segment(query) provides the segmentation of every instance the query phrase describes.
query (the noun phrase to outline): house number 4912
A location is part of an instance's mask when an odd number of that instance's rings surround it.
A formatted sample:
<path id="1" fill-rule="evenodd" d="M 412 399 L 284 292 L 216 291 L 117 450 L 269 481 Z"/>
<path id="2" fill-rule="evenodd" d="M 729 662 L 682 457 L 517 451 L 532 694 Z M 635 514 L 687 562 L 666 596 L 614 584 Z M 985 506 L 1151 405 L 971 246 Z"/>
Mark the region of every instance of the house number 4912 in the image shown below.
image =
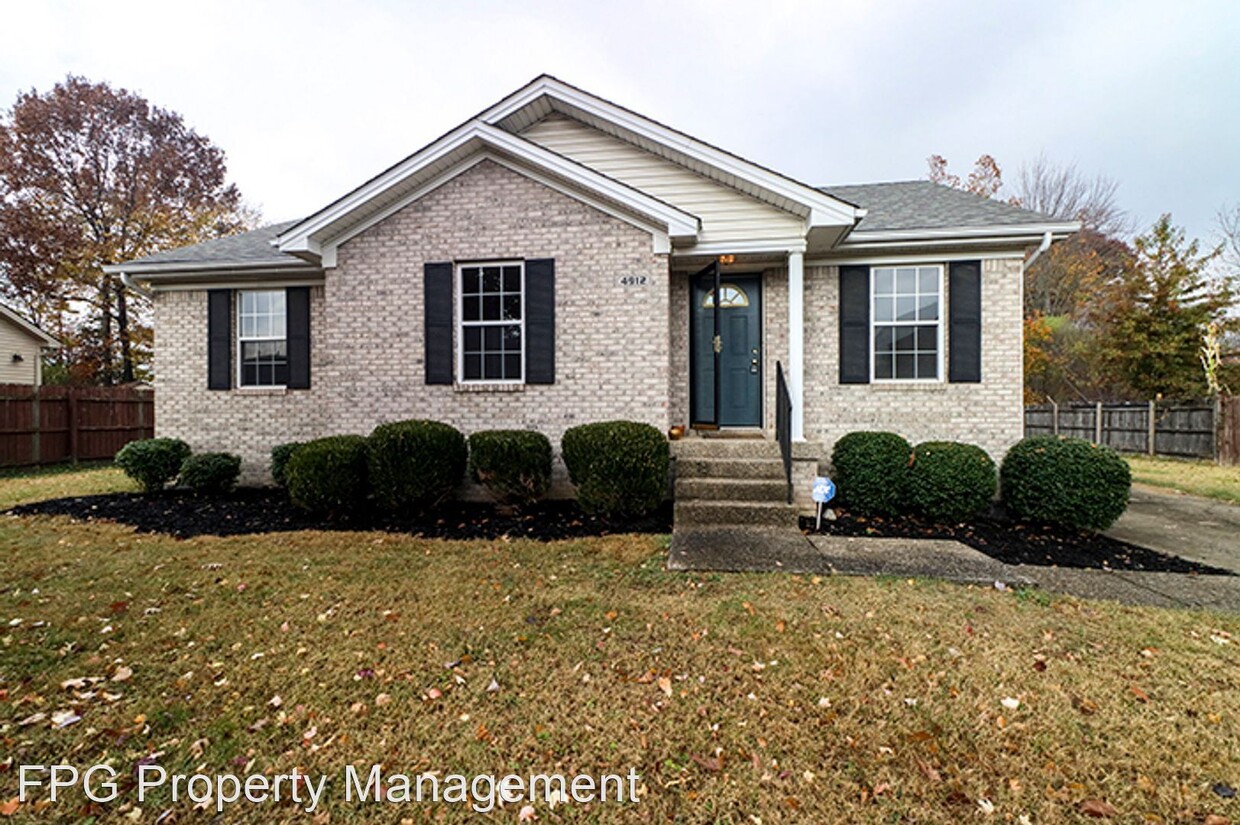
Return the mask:
<path id="1" fill-rule="evenodd" d="M 642 287 L 648 285 L 648 276 L 644 275 L 629 275 L 627 276 L 619 276 L 618 281 L 619 285 L 627 287 Z"/>

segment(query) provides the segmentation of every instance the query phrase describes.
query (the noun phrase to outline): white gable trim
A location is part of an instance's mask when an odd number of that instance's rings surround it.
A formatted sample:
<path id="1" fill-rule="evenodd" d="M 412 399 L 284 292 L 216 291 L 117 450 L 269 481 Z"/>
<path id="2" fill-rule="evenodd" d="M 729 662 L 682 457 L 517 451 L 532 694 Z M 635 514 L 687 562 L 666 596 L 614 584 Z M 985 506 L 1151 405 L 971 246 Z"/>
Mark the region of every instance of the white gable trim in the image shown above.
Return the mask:
<path id="1" fill-rule="evenodd" d="M 329 268 L 336 266 L 336 255 L 339 247 L 354 237 L 364 232 L 484 161 L 490 161 L 566 195 L 651 234 L 655 253 L 666 254 L 671 252 L 671 240 L 667 227 L 649 219 L 644 219 L 630 212 L 620 209 L 603 199 L 594 197 L 587 192 L 566 185 L 555 177 L 542 173 L 536 168 L 517 163 L 502 155 L 487 149 L 481 149 L 477 153 L 358 224 L 321 245 L 322 267 Z"/>
<path id="2" fill-rule="evenodd" d="M 41 342 L 41 348 L 56 349 L 62 345 L 59 341 L 5 305 L 0 304 L 0 317 L 4 317 L 29 336 Z"/>
<path id="3" fill-rule="evenodd" d="M 765 199 L 782 208 L 788 209 L 788 201 L 800 207 L 794 211 L 806 216 L 806 230 L 818 226 L 852 226 L 865 215 L 866 211 L 814 188 L 772 171 L 567 84 L 551 76 L 543 75 L 479 115 L 480 120 L 497 125 L 546 97 L 567 105 L 570 117 L 574 109 L 613 124 L 626 132 L 665 147 L 674 155 L 682 155 L 719 170 L 718 182 L 738 188 L 730 178 L 747 183 L 768 195 Z"/>
<path id="4" fill-rule="evenodd" d="M 478 120 L 466 123 L 280 235 L 275 242 L 281 252 L 318 259 L 326 266 L 334 266 L 334 250 L 344 238 L 355 236 L 358 226 L 372 225 L 377 215 L 390 215 L 395 204 L 405 205 L 428 186 L 441 185 L 463 163 L 477 163 L 476 157 L 483 152 L 517 161 L 523 174 L 542 176 L 543 182 L 556 179 L 558 188 L 580 198 L 609 203 L 610 214 L 632 213 L 627 219 L 640 218 L 644 228 L 657 227 L 672 241 L 694 242 L 701 226 L 699 218 L 538 145 Z M 366 215 L 367 207 L 413 181 L 413 193 L 400 193 L 389 203 Z M 416 185 L 418 176 L 429 172 L 433 176 L 420 186 Z"/>

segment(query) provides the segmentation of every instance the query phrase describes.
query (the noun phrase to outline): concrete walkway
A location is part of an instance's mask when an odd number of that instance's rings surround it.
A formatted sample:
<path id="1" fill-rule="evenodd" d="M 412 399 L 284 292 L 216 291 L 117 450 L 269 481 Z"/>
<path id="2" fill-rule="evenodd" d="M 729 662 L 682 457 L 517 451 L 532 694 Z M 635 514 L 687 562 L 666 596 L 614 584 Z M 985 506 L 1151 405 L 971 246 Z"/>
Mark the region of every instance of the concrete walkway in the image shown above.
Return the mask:
<path id="1" fill-rule="evenodd" d="M 1010 586 L 1038 586 L 1049 591 L 1094 599 L 1108 599 L 1128 604 L 1206 609 L 1240 613 L 1240 577 L 1062 568 L 1025 565 L 1007 565 L 955 541 L 819 536 L 809 536 L 784 528 L 725 527 L 686 527 L 675 531 L 669 554 L 668 569 L 764 572 L 777 571 L 827 575 L 880 575 L 923 577 L 978 584 L 1001 582 Z M 1223 567 L 1216 555 L 1200 560 Z M 1163 511 L 1156 500 L 1152 508 L 1156 515 Z"/>
<path id="2" fill-rule="evenodd" d="M 1107 534 L 1114 538 L 1240 574 L 1240 506 L 1140 485 L 1134 485 L 1128 510 Z"/>

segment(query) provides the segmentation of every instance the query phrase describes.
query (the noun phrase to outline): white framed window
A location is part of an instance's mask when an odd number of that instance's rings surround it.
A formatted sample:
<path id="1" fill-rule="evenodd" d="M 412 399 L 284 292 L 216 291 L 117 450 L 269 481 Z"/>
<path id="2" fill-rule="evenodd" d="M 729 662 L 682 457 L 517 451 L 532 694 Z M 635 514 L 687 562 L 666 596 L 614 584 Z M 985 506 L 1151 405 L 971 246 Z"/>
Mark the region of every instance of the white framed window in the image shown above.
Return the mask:
<path id="1" fill-rule="evenodd" d="M 501 261 L 472 264 L 460 264 L 457 268 L 458 303 L 457 375 L 462 383 L 523 383 L 525 370 L 525 277 L 523 261 Z"/>
<path id="2" fill-rule="evenodd" d="M 288 383 L 288 370 L 286 294 L 283 290 L 250 290 L 236 292 L 237 334 L 237 386 L 242 387 L 282 387 Z"/>
<path id="3" fill-rule="evenodd" d="M 943 329 L 942 315 L 943 299 L 943 265 L 876 266 L 871 268 L 871 311 L 872 381 L 942 381 Z"/>

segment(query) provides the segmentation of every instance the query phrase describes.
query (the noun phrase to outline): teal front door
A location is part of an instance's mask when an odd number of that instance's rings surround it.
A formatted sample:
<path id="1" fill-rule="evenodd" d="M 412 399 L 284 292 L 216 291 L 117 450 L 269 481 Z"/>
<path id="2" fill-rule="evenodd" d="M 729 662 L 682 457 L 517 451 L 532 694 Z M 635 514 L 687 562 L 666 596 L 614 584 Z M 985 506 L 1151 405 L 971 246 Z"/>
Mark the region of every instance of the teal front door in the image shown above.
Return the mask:
<path id="1" fill-rule="evenodd" d="M 762 368 L 761 345 L 761 282 L 758 276 L 722 276 L 717 264 L 712 264 L 693 277 L 691 283 L 691 416 L 693 427 L 761 427 Z"/>

